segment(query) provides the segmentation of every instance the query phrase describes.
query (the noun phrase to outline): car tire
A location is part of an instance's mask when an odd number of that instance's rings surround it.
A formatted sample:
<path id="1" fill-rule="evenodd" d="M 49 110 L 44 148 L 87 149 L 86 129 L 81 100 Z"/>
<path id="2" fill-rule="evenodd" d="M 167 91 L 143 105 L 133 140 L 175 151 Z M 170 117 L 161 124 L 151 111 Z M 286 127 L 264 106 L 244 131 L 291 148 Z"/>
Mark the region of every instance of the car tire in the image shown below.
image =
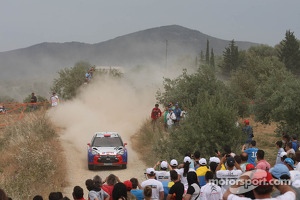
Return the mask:
<path id="1" fill-rule="evenodd" d="M 95 168 L 95 166 L 93 165 L 88 165 L 88 169 L 90 170 L 94 170 Z"/>
<path id="2" fill-rule="evenodd" d="M 127 169 L 127 165 L 125 164 L 123 164 L 122 167 L 122 169 Z"/>

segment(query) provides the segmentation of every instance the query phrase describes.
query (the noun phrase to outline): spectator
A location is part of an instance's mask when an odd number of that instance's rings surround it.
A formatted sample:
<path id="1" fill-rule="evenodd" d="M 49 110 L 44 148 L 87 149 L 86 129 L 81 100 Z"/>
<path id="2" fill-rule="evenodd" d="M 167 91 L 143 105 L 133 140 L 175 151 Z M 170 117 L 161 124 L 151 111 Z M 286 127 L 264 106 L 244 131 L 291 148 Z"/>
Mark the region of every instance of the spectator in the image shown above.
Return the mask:
<path id="1" fill-rule="evenodd" d="M 126 180 L 125 182 L 124 180 L 124 185 L 126 186 L 127 192 L 127 199 L 130 200 L 137 200 L 137 198 L 131 193 L 132 187 L 132 182 L 130 180 Z"/>
<path id="2" fill-rule="evenodd" d="M 297 151 L 295 155 L 295 170 L 300 171 L 300 151 Z"/>
<path id="3" fill-rule="evenodd" d="M 152 190 L 151 186 L 146 186 L 143 191 L 144 199 L 147 200 L 152 200 Z"/>
<path id="4" fill-rule="evenodd" d="M 33 197 L 33 200 L 43 200 L 43 197 L 41 195 L 37 195 Z M 1 198 L 0 197 L 0 199 L 1 199 Z"/>
<path id="5" fill-rule="evenodd" d="M 264 159 L 264 154 L 265 154 L 263 150 L 258 150 L 256 156 L 257 154 L 257 162 L 258 160 L 256 167 L 256 169 L 261 169 L 266 171 L 270 171 L 269 170 L 271 167 L 269 163 Z"/>
<path id="6" fill-rule="evenodd" d="M 251 181 L 254 185 L 253 194 L 254 192 L 255 199 L 271 199 L 271 194 L 273 190 L 272 177 L 272 176 L 269 172 L 262 170 L 259 169 L 252 172 L 250 172 L 249 176 L 248 174 L 243 176 L 248 178 L 246 179 L 251 180 Z M 280 185 L 276 186 L 281 193 L 281 195 L 274 199 L 285 199 L 294 200 L 295 198 L 295 193 L 293 189 L 289 186 L 285 184 Z M 251 198 L 241 197 L 238 196 L 232 193 L 230 189 L 227 189 L 227 190 L 223 196 L 224 200 L 230 199 L 239 200 L 251 200 Z M 249 189 L 249 185 L 245 185 L 244 187 L 242 186 L 238 186 L 243 190 L 248 191 Z M 239 185 L 236 185 L 232 187 L 235 187 Z"/>
<path id="7" fill-rule="evenodd" d="M 0 187 L 0 200 L 8 200 L 8 197 L 4 190 L 3 191 Z"/>
<path id="8" fill-rule="evenodd" d="M 170 180 L 170 174 L 168 170 L 167 172 L 168 166 L 168 165 L 167 161 L 158 161 L 154 166 L 154 167 L 152 168 L 157 169 L 158 165 L 159 166 L 159 170 L 155 171 L 156 176 L 156 180 L 160 181 L 161 182 L 167 182 L 167 184 Z"/>
<path id="9" fill-rule="evenodd" d="M 101 189 L 102 184 L 102 180 L 100 176 L 96 175 L 97 176 L 94 176 L 92 184 L 88 179 L 86 182 L 87 187 L 89 191 L 88 195 L 88 199 L 91 200 L 108 200 L 110 196 L 108 195 L 110 194 L 106 193 L 103 189 Z"/>
<path id="10" fill-rule="evenodd" d="M 33 111 L 37 109 L 37 96 L 36 98 L 35 93 L 32 92 L 30 101 L 31 105 L 31 110 Z"/>
<path id="11" fill-rule="evenodd" d="M 242 172 L 245 172 L 246 170 L 246 165 L 248 164 L 247 160 L 248 162 L 248 154 L 246 152 L 242 152 L 240 155 L 241 159 L 241 164 L 240 165 Z"/>
<path id="12" fill-rule="evenodd" d="M 285 152 L 283 148 L 282 149 L 283 145 L 283 142 L 281 141 L 277 141 L 275 144 L 277 149 L 278 149 L 276 160 L 276 161 L 275 165 L 276 164 L 282 163 L 281 158 L 281 153 L 284 152 Z"/>
<path id="13" fill-rule="evenodd" d="M 195 151 L 194 156 L 194 167 L 196 171 L 197 169 L 200 165 L 199 163 L 200 157 L 200 151 Z"/>
<path id="14" fill-rule="evenodd" d="M 294 161 L 290 158 L 285 158 L 284 163 L 288 168 L 290 171 L 293 170 L 294 170 Z"/>
<path id="15" fill-rule="evenodd" d="M 199 161 L 200 166 L 199 167 L 196 171 L 196 173 L 198 177 L 201 176 L 205 176 L 206 172 L 210 170 L 209 169 L 207 166 L 207 162 L 205 158 L 201 158 Z"/>
<path id="16" fill-rule="evenodd" d="M 250 171 L 255 170 L 255 166 L 253 164 L 249 163 L 246 165 L 246 171 Z"/>
<path id="17" fill-rule="evenodd" d="M 175 105 L 174 113 L 176 117 L 176 121 L 174 121 L 175 123 L 175 125 L 179 125 L 179 124 L 181 117 L 181 108 L 180 110 L 179 106 L 177 102 Z"/>
<path id="18" fill-rule="evenodd" d="M 152 191 L 152 195 L 151 197 L 152 199 L 163 200 L 164 198 L 164 191 L 163 184 L 159 181 L 155 179 L 156 175 L 155 174 L 155 170 L 152 168 L 147 168 L 146 170 L 146 174 L 148 179 L 142 182 L 141 184 L 142 188 L 145 188 L 147 186 L 151 186 Z M 146 198 L 145 194 L 144 195 Z"/>
<path id="19" fill-rule="evenodd" d="M 121 182 L 119 182 L 115 184 L 112 192 L 112 196 L 113 200 L 126 200 L 128 199 L 127 194 L 127 189 L 125 184 Z"/>
<path id="20" fill-rule="evenodd" d="M 213 179 L 216 179 L 216 169 L 219 163 L 220 163 L 220 159 L 217 157 L 210 157 L 209 162 L 209 168 L 212 173 L 213 171 Z M 221 170 L 225 170 L 225 167 L 224 165 L 221 166 L 224 167 L 224 168 L 221 168 Z"/>
<path id="21" fill-rule="evenodd" d="M 252 140 L 253 136 L 254 138 L 253 129 L 251 125 L 250 127 L 250 123 L 248 119 L 244 120 L 244 128 L 243 126 L 242 131 L 246 134 L 247 138 L 246 143 L 245 141 L 246 145 L 245 143 L 246 148 L 248 148 L 248 146 Z"/>
<path id="22" fill-rule="evenodd" d="M 242 152 L 244 152 L 248 154 L 248 158 L 247 162 L 253 164 L 255 167 L 256 165 L 256 156 L 258 149 L 256 147 L 256 141 L 254 140 L 253 139 L 250 143 L 249 147 L 250 148 L 246 149 L 246 145 L 243 145 L 242 150 Z"/>
<path id="23" fill-rule="evenodd" d="M 168 122 L 167 116 L 169 112 L 169 108 L 167 107 L 165 107 L 164 116 L 164 127 L 166 132 L 168 130 L 168 126 L 167 122 Z"/>
<path id="24" fill-rule="evenodd" d="M 48 197 L 49 200 L 61 200 L 63 197 L 63 195 L 59 192 L 51 192 Z"/>
<path id="25" fill-rule="evenodd" d="M 168 129 L 171 129 L 173 127 L 174 123 L 175 121 L 176 123 L 176 117 L 172 109 L 170 108 L 169 107 L 169 111 L 167 115 L 167 121 Z"/>
<path id="26" fill-rule="evenodd" d="M 192 171 L 188 172 L 187 175 L 188 187 L 186 195 L 184 196 L 184 200 L 197 200 L 200 195 L 200 188 L 197 175 L 196 172 Z"/>
<path id="27" fill-rule="evenodd" d="M 4 106 L 5 105 L 0 105 L 0 113 L 4 114 L 5 112 L 6 114 L 6 110 Z"/>
<path id="28" fill-rule="evenodd" d="M 180 181 L 181 179 L 181 181 L 184 185 L 185 191 L 189 188 L 188 187 L 187 175 L 189 171 L 195 171 L 194 168 L 190 167 L 191 162 L 192 162 L 190 157 L 189 156 L 185 156 L 184 158 L 184 162 L 183 167 L 179 169 L 179 173 L 177 173 L 181 175 Z"/>
<path id="29" fill-rule="evenodd" d="M 131 178 L 130 180 L 132 184 L 132 188 L 130 192 L 138 199 L 136 200 L 142 200 L 144 198 L 143 191 L 141 188 L 142 188 L 140 184 L 139 183 L 137 178 Z"/>
<path id="30" fill-rule="evenodd" d="M 216 174 L 217 178 L 222 179 L 223 184 L 221 185 L 222 193 L 222 194 L 228 189 L 230 185 L 229 184 L 230 180 L 235 180 L 240 177 L 240 176 L 242 173 L 240 166 L 237 164 L 233 157 L 226 155 L 224 155 L 221 160 L 221 161 L 218 165 L 216 170 Z M 221 169 L 221 165 L 226 163 L 227 167 L 227 170 L 219 170 Z"/>
<path id="31" fill-rule="evenodd" d="M 295 150 L 293 148 L 293 143 L 292 142 L 288 142 L 286 145 L 285 149 L 288 156 L 289 157 L 290 157 L 290 153 L 291 154 L 295 155 Z"/>
<path id="32" fill-rule="evenodd" d="M 166 198 L 166 200 L 171 200 L 169 199 L 176 200 L 182 200 L 184 192 L 184 186 L 180 181 L 178 178 L 178 174 L 175 170 L 171 170 L 170 172 L 171 180 L 172 182 L 173 180 L 174 184 L 170 189 L 168 194 Z"/>
<path id="33" fill-rule="evenodd" d="M 286 147 L 288 143 L 288 141 L 289 143 L 291 139 L 289 135 L 287 134 L 283 134 L 282 136 L 283 148 L 286 152 L 287 151 Z"/>
<path id="34" fill-rule="evenodd" d="M 52 107 L 56 107 L 59 103 L 59 99 L 56 93 L 54 92 L 53 92 L 51 97 L 50 98 L 50 103 Z"/>
<path id="35" fill-rule="evenodd" d="M 280 157 L 282 165 L 283 164 L 285 159 L 286 157 L 287 159 L 287 153 L 285 152 L 281 152 Z"/>
<path id="36" fill-rule="evenodd" d="M 222 195 L 221 188 L 213 182 L 214 178 L 214 176 L 213 172 L 209 171 L 207 171 L 205 175 L 206 184 L 205 185 L 201 187 L 200 194 L 200 199 L 203 200 L 218 200 L 222 199 Z"/>
<path id="37" fill-rule="evenodd" d="M 161 118 L 162 113 L 160 109 L 159 108 L 159 104 L 155 104 L 155 106 L 152 110 L 151 113 L 151 117 L 152 121 L 151 121 L 153 129 L 154 131 L 155 127 L 156 125 L 157 127 L 157 121 L 160 116 Z"/>
<path id="38" fill-rule="evenodd" d="M 110 174 L 110 175 L 106 177 L 105 181 L 102 183 L 107 183 L 102 185 L 102 189 L 107 193 L 109 194 L 110 198 L 110 200 L 112 200 L 113 196 L 112 198 L 112 192 L 115 184 L 119 182 L 121 182 L 117 176 L 113 174 Z"/>
<path id="39" fill-rule="evenodd" d="M 295 135 L 292 136 L 292 142 L 291 140 L 292 144 L 292 148 L 293 148 L 295 152 L 297 152 L 299 147 L 299 143 L 297 139 L 297 136 Z"/>
<path id="40" fill-rule="evenodd" d="M 83 188 L 80 187 L 80 186 L 76 186 L 73 188 L 73 192 L 72 195 L 74 200 L 85 200 L 83 196 L 84 196 Z"/>

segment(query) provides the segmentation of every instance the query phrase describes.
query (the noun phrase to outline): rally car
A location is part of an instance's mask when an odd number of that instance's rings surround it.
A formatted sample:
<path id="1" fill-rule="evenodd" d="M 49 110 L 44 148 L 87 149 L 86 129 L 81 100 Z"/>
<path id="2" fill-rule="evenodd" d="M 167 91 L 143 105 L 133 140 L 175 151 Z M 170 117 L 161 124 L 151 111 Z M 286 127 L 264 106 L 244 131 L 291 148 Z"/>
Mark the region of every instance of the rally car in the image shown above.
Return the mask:
<path id="1" fill-rule="evenodd" d="M 88 143 L 88 169 L 91 170 L 95 169 L 98 166 L 119 166 L 124 169 L 128 168 L 127 167 L 127 156 L 128 156 L 126 147 L 127 143 L 123 143 L 123 142 L 120 136 L 117 132 L 96 132 L 91 141 L 91 143 Z"/>

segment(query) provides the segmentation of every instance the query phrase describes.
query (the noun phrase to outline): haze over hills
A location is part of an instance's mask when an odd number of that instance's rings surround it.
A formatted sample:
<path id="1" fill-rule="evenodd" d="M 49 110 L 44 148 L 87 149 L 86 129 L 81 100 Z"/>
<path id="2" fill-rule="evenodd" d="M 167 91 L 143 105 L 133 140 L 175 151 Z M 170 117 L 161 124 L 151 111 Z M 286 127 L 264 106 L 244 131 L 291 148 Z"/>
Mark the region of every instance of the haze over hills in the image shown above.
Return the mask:
<path id="1" fill-rule="evenodd" d="M 3 85 L 3 81 L 10 81 L 15 80 L 34 82 L 41 82 L 49 85 L 56 76 L 58 71 L 67 67 L 73 67 L 76 62 L 81 61 L 86 61 L 93 65 L 100 66 L 114 66 L 133 67 L 139 65 L 150 67 L 164 67 L 167 59 L 169 65 L 175 65 L 176 60 L 185 56 L 195 59 L 196 55 L 200 55 L 201 49 L 205 54 L 207 39 L 210 43 L 210 48 L 213 48 L 215 55 L 221 55 L 224 50 L 228 45 L 230 41 L 216 38 L 202 33 L 196 30 L 192 30 L 178 25 L 165 26 L 147 29 L 122 36 L 106 41 L 93 44 L 89 44 L 77 42 L 55 43 L 43 43 L 20 49 L 4 52 L 0 52 L 0 67 L 1 71 L 0 75 L 1 85 Z M 249 42 L 235 41 L 241 51 L 258 44 Z"/>

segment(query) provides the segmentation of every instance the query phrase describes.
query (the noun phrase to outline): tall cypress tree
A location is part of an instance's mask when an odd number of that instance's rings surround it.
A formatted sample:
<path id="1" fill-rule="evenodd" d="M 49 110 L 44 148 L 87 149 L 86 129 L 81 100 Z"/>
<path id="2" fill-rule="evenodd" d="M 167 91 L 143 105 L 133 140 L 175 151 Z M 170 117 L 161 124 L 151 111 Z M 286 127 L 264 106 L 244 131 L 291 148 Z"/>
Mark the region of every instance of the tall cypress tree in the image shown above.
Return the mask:
<path id="1" fill-rule="evenodd" d="M 205 55 L 206 59 L 205 60 L 207 65 L 209 65 L 210 56 L 209 55 L 209 40 L 207 40 L 206 54 Z"/>
<path id="2" fill-rule="evenodd" d="M 220 67 L 221 67 L 224 73 L 229 73 L 233 70 L 236 70 L 239 66 L 239 53 L 238 48 L 235 44 L 234 40 L 232 40 L 229 45 L 229 46 L 225 48 L 225 51 L 223 51 L 223 62 Z"/>
<path id="3" fill-rule="evenodd" d="M 214 68 L 215 67 L 215 63 L 214 56 L 213 48 L 211 48 L 210 61 L 210 66 Z"/>
<path id="4" fill-rule="evenodd" d="M 300 69 L 300 54 L 299 43 L 295 36 L 294 37 L 294 33 L 289 30 L 287 30 L 285 35 L 285 39 L 283 39 L 280 43 L 278 53 L 278 57 L 280 61 L 282 61 L 285 65 L 287 69 L 294 71 L 299 71 Z"/>

